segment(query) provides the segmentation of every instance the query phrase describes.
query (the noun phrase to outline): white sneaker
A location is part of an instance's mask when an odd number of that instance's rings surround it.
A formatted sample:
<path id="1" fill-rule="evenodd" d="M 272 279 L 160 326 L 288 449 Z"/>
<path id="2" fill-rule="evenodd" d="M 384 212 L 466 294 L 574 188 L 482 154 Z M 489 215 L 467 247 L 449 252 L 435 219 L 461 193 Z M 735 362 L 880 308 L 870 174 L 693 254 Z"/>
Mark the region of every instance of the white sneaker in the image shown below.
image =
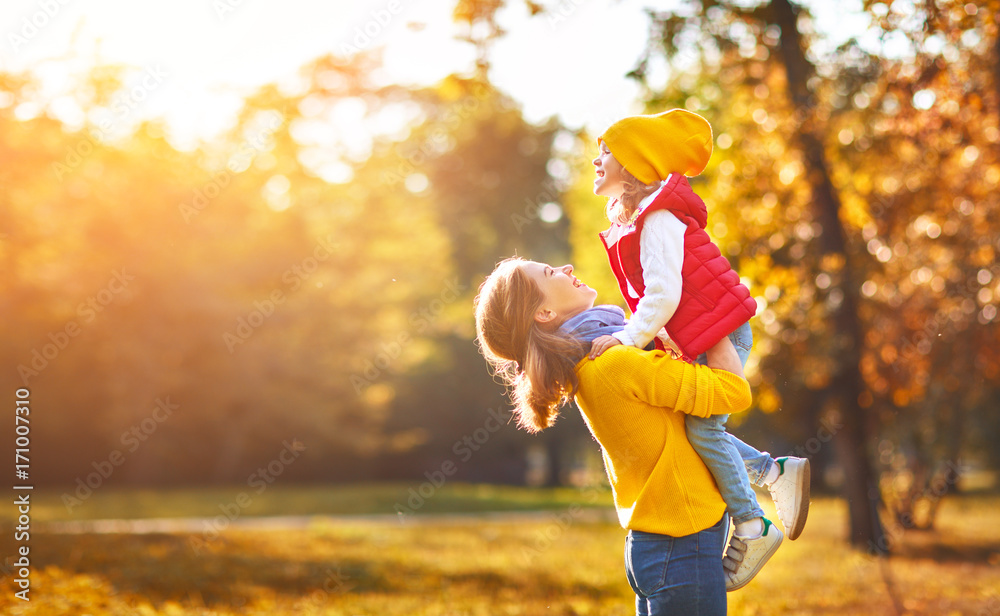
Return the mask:
<path id="1" fill-rule="evenodd" d="M 779 467 L 780 473 L 778 479 L 768 486 L 777 514 L 790 540 L 797 540 L 803 529 L 808 515 L 810 492 L 810 463 L 807 458 L 783 457 L 775 460 Z"/>
<path id="2" fill-rule="evenodd" d="M 722 564 L 725 570 L 727 593 L 740 589 L 751 581 L 776 551 L 783 540 L 783 533 L 767 519 L 763 517 L 764 529 L 762 535 L 752 539 L 740 538 L 734 534 L 731 538 Z"/>

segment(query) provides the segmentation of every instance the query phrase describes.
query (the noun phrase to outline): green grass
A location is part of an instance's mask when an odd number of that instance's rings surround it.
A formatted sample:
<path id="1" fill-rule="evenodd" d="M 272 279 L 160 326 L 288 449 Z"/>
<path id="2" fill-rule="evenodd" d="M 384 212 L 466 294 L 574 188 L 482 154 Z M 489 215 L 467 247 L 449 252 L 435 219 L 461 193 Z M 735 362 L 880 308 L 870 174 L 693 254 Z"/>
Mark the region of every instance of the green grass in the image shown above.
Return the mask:
<path id="1" fill-rule="evenodd" d="M 198 534 L 106 535 L 31 535 L 32 601 L 27 605 L 12 596 L 16 588 L 9 577 L 0 584 L 0 613 L 14 615 L 214 615 L 257 614 L 273 616 L 310 615 L 596 615 L 609 616 L 633 614 L 633 596 L 625 580 L 622 562 L 623 530 L 611 523 L 595 522 L 568 506 L 529 520 L 487 521 L 405 523 L 318 518 L 305 529 L 264 531 L 228 530 L 213 538 Z M 1000 527 L 996 524 L 1000 497 L 950 498 L 942 504 L 937 532 L 900 531 L 892 533 L 895 555 L 885 563 L 848 547 L 845 541 L 846 505 L 835 499 L 815 499 L 805 532 L 797 542 L 786 542 L 758 578 L 742 590 L 728 595 L 731 615 L 895 615 L 888 588 L 893 588 L 906 614 L 1000 616 Z M 13 534 L 0 534 L 0 553 L 13 554 Z"/>
<path id="2" fill-rule="evenodd" d="M 32 521 L 37 522 L 176 517 L 211 517 L 220 515 L 222 508 L 240 504 L 241 516 L 340 515 L 397 514 L 397 504 L 405 514 L 466 513 L 497 511 L 552 510 L 568 507 L 575 502 L 583 506 L 611 506 L 610 490 L 602 487 L 597 494 L 572 488 L 545 489 L 450 482 L 436 488 L 429 483 L 414 483 L 287 487 L 274 485 L 258 494 L 255 489 L 245 487 L 160 490 L 127 490 L 107 488 L 96 491 L 87 499 L 67 507 L 62 490 L 41 491 L 32 494 Z M 0 507 L 0 525 L 10 526 L 17 514 L 16 507 Z"/>

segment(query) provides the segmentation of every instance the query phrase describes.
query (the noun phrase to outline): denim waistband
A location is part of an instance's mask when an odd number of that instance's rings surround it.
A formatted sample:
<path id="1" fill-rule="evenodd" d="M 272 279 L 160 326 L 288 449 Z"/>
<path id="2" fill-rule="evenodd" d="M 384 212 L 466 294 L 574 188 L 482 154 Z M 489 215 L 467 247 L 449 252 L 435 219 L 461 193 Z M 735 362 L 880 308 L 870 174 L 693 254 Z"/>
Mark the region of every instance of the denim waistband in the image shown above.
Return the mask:
<path id="1" fill-rule="evenodd" d="M 678 537 L 657 533 L 653 533 L 637 530 L 628 530 L 628 536 L 634 541 L 666 541 L 679 538 Z"/>
<path id="2" fill-rule="evenodd" d="M 683 538 L 659 533 L 652 533 L 640 530 L 630 529 L 627 536 L 634 541 L 668 541 Z M 721 519 L 715 524 L 710 527 L 685 536 L 697 535 L 699 532 L 710 532 L 715 531 L 724 526 L 728 527 L 728 513 L 724 513 Z"/>

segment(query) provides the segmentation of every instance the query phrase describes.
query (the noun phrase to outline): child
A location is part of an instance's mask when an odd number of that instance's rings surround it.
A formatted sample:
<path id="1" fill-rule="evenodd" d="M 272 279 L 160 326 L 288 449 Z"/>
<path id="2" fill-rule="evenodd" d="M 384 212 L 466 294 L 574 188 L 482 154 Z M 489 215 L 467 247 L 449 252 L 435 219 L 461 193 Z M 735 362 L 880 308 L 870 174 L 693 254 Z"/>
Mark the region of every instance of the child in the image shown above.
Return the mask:
<path id="1" fill-rule="evenodd" d="M 607 212 L 613 226 L 600 235 L 622 293 L 634 316 L 622 330 L 593 340 L 591 359 L 617 343 L 644 348 L 652 339 L 663 349 L 662 327 L 686 360 L 706 363 L 711 348 L 728 336 L 745 364 L 752 344 L 752 335 L 748 321 L 756 312 L 756 302 L 705 231 L 707 212 L 704 202 L 692 191 L 685 176 L 696 176 L 704 170 L 712 150 L 712 131 L 706 119 L 681 108 L 654 115 L 628 117 L 615 123 L 597 140 L 601 151 L 593 162 L 596 168 L 595 193 L 609 198 Z M 783 536 L 764 516 L 757 502 L 743 465 L 758 485 L 768 485 L 780 520 L 793 541 L 800 534 L 808 512 L 809 461 L 801 458 L 772 458 L 725 432 L 726 415 L 707 418 L 688 416 L 685 421 L 689 440 L 713 474 L 735 524 L 734 538 L 727 553 L 727 590 L 735 590 L 747 584 L 779 546 Z"/>

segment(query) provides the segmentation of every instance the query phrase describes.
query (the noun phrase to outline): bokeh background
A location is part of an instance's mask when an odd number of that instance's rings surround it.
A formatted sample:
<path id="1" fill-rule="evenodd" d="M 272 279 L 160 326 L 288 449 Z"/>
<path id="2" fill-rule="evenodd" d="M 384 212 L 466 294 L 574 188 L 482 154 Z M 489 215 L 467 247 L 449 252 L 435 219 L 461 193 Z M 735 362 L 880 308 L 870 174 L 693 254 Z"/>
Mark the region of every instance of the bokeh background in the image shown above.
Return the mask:
<path id="1" fill-rule="evenodd" d="M 676 2 L 469 0 L 464 1 L 79 3 L 38 0 L 5 3 L 0 78 L 0 386 L 9 415 L 0 438 L 14 460 L 16 392 L 30 391 L 30 479 L 34 489 L 34 605 L 15 599 L 17 568 L 3 567 L 10 613 L 372 613 L 514 613 L 629 613 L 629 591 L 620 572 L 620 532 L 604 518 L 609 500 L 596 445 L 571 406 L 553 429 L 531 437 L 508 423 L 509 406 L 473 342 L 472 297 L 497 260 L 514 254 L 555 264 L 570 262 L 607 303 L 621 303 L 596 233 L 608 225 L 591 187 L 596 134 L 618 117 L 681 106 L 706 116 L 714 127 L 715 153 L 693 186 L 709 205 L 709 231 L 756 296 L 755 348 L 748 367 L 755 407 L 730 421 L 732 431 L 763 450 L 810 457 L 818 506 L 803 541 L 824 541 L 835 562 L 813 563 L 808 583 L 773 573 L 770 586 L 731 596 L 732 613 L 1000 613 L 997 475 L 1000 433 L 1000 217 L 1000 2 L 986 2 Z M 555 525 L 540 561 L 527 558 L 514 580 L 504 557 L 480 578 L 459 566 L 462 543 L 532 548 Z M 413 518 L 445 537 L 431 515 L 512 509 L 543 516 L 477 522 L 446 546 L 423 546 Z M 559 576 L 575 553 L 609 570 L 596 579 Z M 254 534 L 241 523 L 293 515 L 285 535 Z M 363 549 L 338 566 L 332 592 L 329 569 L 353 542 L 374 538 L 378 558 Z M 372 528 L 314 519 L 345 514 L 391 520 Z M 845 567 L 858 576 L 854 591 L 830 594 L 824 575 L 845 579 Z M 413 588 L 394 586 L 380 568 L 412 567 Z M 0 510 L 11 556 L 17 507 Z M 251 563 L 281 549 L 287 562 L 274 571 Z M 181 519 L 150 530 L 120 520 Z M 791 556 L 779 566 L 795 579 L 805 565 Z"/>

